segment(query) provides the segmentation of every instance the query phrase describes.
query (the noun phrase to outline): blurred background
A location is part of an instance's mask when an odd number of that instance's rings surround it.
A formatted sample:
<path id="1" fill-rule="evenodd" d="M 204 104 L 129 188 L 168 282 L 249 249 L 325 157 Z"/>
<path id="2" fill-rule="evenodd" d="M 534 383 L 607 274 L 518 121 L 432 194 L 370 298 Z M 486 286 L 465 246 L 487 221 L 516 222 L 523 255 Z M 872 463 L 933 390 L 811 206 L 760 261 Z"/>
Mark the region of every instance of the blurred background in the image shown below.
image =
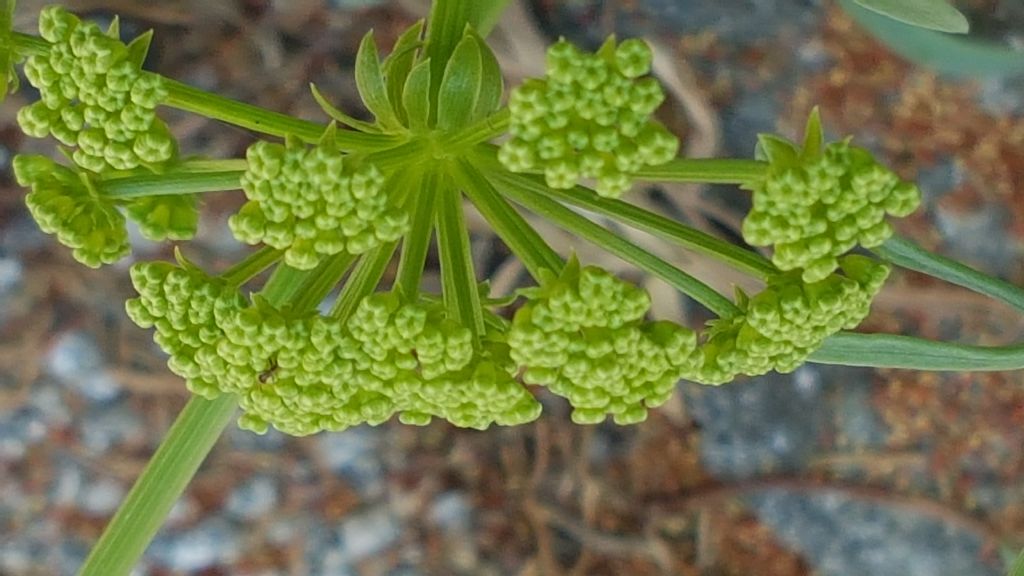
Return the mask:
<path id="1" fill-rule="evenodd" d="M 475 433 L 439 423 L 420 429 L 393 424 L 297 439 L 272 432 L 259 437 L 230 426 L 136 571 L 140 575 L 659 575 L 997 576 L 1005 572 L 1005 555 L 1024 545 L 1024 381 L 1021 374 L 941 374 L 807 366 L 791 374 L 748 379 L 715 389 L 682 382 L 676 397 L 641 425 L 580 427 L 570 423 L 565 402 L 544 395 L 545 413 L 534 425 Z M 1015 0 L 958 1 L 974 25 L 971 46 L 875 26 L 873 31 L 904 54 L 908 43 L 938 42 L 933 60 L 903 60 L 834 1 L 812 0 L 522 0 L 495 34 L 495 46 L 513 81 L 541 72 L 543 45 L 559 35 L 593 46 L 610 33 L 648 38 L 658 46 L 658 75 L 672 93 L 662 118 L 683 136 L 687 155 L 750 157 L 759 131 L 796 136 L 811 106 L 820 105 L 830 137 L 850 136 L 923 188 L 925 204 L 918 214 L 900 223 L 900 234 L 994 274 L 1024 285 L 1024 76 L 1019 74 L 1024 44 L 1024 5 Z M 123 312 L 129 261 L 96 272 L 82 267 L 32 223 L 8 168 L 14 152 L 53 151 L 52 142 L 25 139 L 14 122 L 16 110 L 33 96 L 25 89 L 0 106 L 0 575 L 73 574 L 188 396 L 150 339 Z M 360 37 L 371 26 L 384 46 L 427 9 L 424 2 L 375 0 L 253 0 L 138 2 L 127 0 L 66 0 L 68 8 L 103 22 L 120 13 L 125 36 L 156 29 L 148 68 L 194 85 L 279 111 L 323 120 L 307 88 L 311 80 L 346 110 L 360 111 L 350 65 Z M 1024 331 L 1018 317 L 1004 306 L 911 273 L 896 273 L 863 329 L 987 344 L 1019 340 Z M 745 196 L 730 188 L 680 186 L 634 193 L 633 200 L 728 238 L 736 238 Z M 226 217 L 240 205 L 241 193 L 207 195 L 199 240 L 184 248 L 189 256 L 218 271 L 244 254 L 227 231 Z M 166 117 L 187 153 L 240 158 L 252 135 L 168 110 Z M 657 315 L 699 325 L 702 311 L 610 258 L 549 230 L 551 243 L 644 283 L 655 294 Z M 524 279 L 479 221 L 472 223 L 479 266 L 506 293 Z M 635 239 L 724 290 L 740 280 L 721 268 L 634 234 Z M 42 1 L 20 0 L 15 28 L 31 32 Z M 169 258 L 170 250 L 139 240 L 134 258 Z"/>

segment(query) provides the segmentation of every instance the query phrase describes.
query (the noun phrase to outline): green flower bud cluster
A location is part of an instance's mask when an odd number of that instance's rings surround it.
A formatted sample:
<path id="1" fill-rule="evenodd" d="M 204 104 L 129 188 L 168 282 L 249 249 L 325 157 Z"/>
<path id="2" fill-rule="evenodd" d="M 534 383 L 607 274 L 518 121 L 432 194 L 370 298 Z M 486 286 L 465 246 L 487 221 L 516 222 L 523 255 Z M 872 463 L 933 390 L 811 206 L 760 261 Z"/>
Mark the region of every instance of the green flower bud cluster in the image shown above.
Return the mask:
<path id="1" fill-rule="evenodd" d="M 617 45 L 613 37 L 595 54 L 585 54 L 563 39 L 547 50 L 547 79 L 531 79 L 511 92 L 509 103 L 511 137 L 499 150 L 499 160 L 512 172 L 543 170 L 548 186 L 558 189 L 572 188 L 581 178 L 597 178 L 597 193 L 607 197 L 619 197 L 631 188 L 631 176 L 643 167 L 662 164 L 676 157 L 679 145 L 678 139 L 651 117 L 665 98 L 659 82 L 651 77 L 640 78 L 650 72 L 652 51 L 643 41 L 632 39 Z"/>
<path id="2" fill-rule="evenodd" d="M 155 341 L 170 355 L 169 368 L 186 379 L 188 388 L 194 393 L 211 398 L 223 393 L 237 394 L 244 413 L 239 422 L 242 427 L 262 433 L 271 425 L 291 435 L 306 435 L 325 430 L 339 431 L 363 423 L 380 424 L 400 411 L 403 423 L 426 424 L 435 416 L 459 426 L 484 429 L 492 423 L 507 425 L 525 423 L 538 417 L 541 406 L 515 378 L 516 370 L 508 358 L 507 347 L 498 339 L 486 343 L 481 354 L 474 350 L 471 332 L 448 318 L 439 304 L 401 303 L 394 294 L 377 294 L 364 299 L 346 323 L 312 313 L 296 315 L 276 309 L 257 297 L 250 306 L 235 290 L 183 261 L 181 268 L 168 263 L 141 263 L 132 268 L 132 279 L 140 295 L 126 304 L 130 317 L 143 328 L 156 327 Z"/>
<path id="3" fill-rule="evenodd" d="M 126 310 L 130 318 L 142 328 L 155 328 L 154 340 L 169 356 L 168 365 L 173 372 L 184 378 L 190 391 L 207 398 L 217 397 L 221 390 L 221 384 L 203 360 L 204 356 L 216 351 L 218 343 L 225 336 L 221 326 L 232 316 L 239 314 L 247 304 L 238 291 L 222 282 L 208 277 L 192 265 L 182 261 L 181 267 L 165 262 L 142 262 L 131 266 L 130 275 L 139 297 L 126 301 Z"/>
<path id="4" fill-rule="evenodd" d="M 373 164 L 349 165 L 355 161 L 345 157 L 332 146 L 323 144 L 310 149 L 299 143 L 284 145 L 257 141 L 247 152 L 248 167 L 240 182 L 249 201 L 229 221 L 232 232 L 240 241 L 252 244 L 263 243 L 285 251 L 285 261 L 297 269 L 312 269 L 324 257 L 340 253 L 361 254 L 383 243 L 400 239 L 408 229 L 410 216 L 404 211 L 392 206 L 385 185 L 385 177 Z"/>
<path id="5" fill-rule="evenodd" d="M 73 257 L 93 269 L 116 261 L 131 253 L 125 217 L 119 209 L 122 205 L 129 216 L 138 224 L 143 235 L 154 241 L 190 239 L 195 234 L 198 221 L 198 212 L 194 196 L 154 196 L 115 201 L 102 195 L 97 182 L 87 173 L 61 165 L 46 157 L 35 155 L 17 155 L 12 163 L 18 184 L 32 189 L 26 196 L 26 203 L 32 215 L 44 232 L 56 235 L 59 241 L 73 250 Z"/>
<path id="6" fill-rule="evenodd" d="M 696 370 L 701 361 L 695 333 L 670 322 L 644 322 L 643 318 L 651 306 L 647 292 L 618 279 L 606 271 L 595 267 L 582 268 L 573 260 L 560 277 L 546 279 L 539 288 L 525 292 L 530 301 L 516 313 L 508 338 L 512 359 L 526 368 L 523 376 L 525 383 L 545 385 L 553 392 L 568 399 L 573 408 L 572 419 L 578 423 L 599 423 L 610 413 L 618 424 L 636 423 L 646 419 L 648 407 L 657 407 L 668 400 L 680 379 Z"/>
<path id="7" fill-rule="evenodd" d="M 40 93 L 42 100 L 20 109 L 17 120 L 26 135 L 42 138 L 51 135 L 64 145 L 74 147 L 73 160 L 81 167 L 97 173 L 110 169 L 129 170 L 144 165 L 160 164 L 173 158 L 176 152 L 176 144 L 165 124 L 155 115 L 155 108 L 167 95 L 161 76 L 140 70 L 150 38 L 144 35 L 128 46 L 119 40 L 116 24 L 105 34 L 94 23 L 84 23 L 60 6 L 49 6 L 42 11 L 39 22 L 40 34 L 51 43 L 48 53 L 29 57 L 24 67 L 26 78 Z"/>
<path id="8" fill-rule="evenodd" d="M 901 181 L 898 176 L 875 161 L 868 151 L 837 141 L 826 146 L 823 153 L 806 155 L 796 162 L 771 163 L 766 179 L 747 185 L 753 192 L 753 207 L 743 222 L 742 233 L 746 241 L 755 246 L 774 246 L 773 263 L 783 271 L 803 269 L 803 280 L 813 282 L 827 278 L 838 265 L 837 258 L 858 245 L 871 248 L 880 245 L 893 234 L 892 226 L 886 221 L 886 215 L 901 217 L 911 214 L 920 203 L 920 192 L 914 184 Z"/>
<path id="9" fill-rule="evenodd" d="M 114 204 L 99 196 L 88 177 L 42 156 L 32 155 L 17 155 L 12 163 L 18 184 L 32 189 L 26 196 L 26 203 L 33 217 L 43 232 L 56 235 L 59 242 L 72 249 L 74 258 L 89 267 L 95 268 L 117 261 L 131 252 L 124 217 Z"/>
<path id="10" fill-rule="evenodd" d="M 539 416 L 542 407 L 515 378 L 517 370 L 511 359 L 501 331 L 492 329 L 475 351 L 471 331 L 448 317 L 441 303 L 404 303 L 394 292 L 372 295 L 363 300 L 347 324 L 348 330 L 359 345 L 351 348 L 348 357 L 356 368 L 355 381 L 389 396 L 401 412 L 401 421 L 408 424 L 426 425 L 433 417 L 442 418 L 457 426 L 484 429 L 492 423 L 514 425 L 532 421 Z"/>
<path id="11" fill-rule="evenodd" d="M 743 313 L 713 322 L 703 346 L 704 362 L 692 379 L 707 384 L 719 384 L 731 381 L 738 375 L 760 375 L 772 370 L 785 373 L 795 370 L 830 336 L 843 329 L 853 329 L 868 315 L 872 301 L 883 285 L 889 273 L 889 267 L 859 254 L 840 257 L 839 262 L 843 275 L 833 274 L 821 280 L 809 283 L 803 280 L 799 271 L 780 274 L 770 279 L 765 289 L 750 299 L 741 293 L 738 303 Z"/>

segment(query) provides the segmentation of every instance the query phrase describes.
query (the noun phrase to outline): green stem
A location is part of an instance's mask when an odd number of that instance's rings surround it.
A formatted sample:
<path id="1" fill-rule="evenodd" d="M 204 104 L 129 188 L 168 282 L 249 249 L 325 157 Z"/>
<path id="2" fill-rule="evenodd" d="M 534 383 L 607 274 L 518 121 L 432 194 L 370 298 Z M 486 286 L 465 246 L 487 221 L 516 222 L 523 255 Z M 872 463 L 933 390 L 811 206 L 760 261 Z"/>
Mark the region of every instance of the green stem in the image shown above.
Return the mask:
<path id="1" fill-rule="evenodd" d="M 36 55 L 43 55 L 48 53 L 50 48 L 50 43 L 44 39 L 37 36 L 18 32 L 11 32 L 11 38 L 14 44 L 13 50 L 19 54 L 27 56 Z"/>
<path id="2" fill-rule="evenodd" d="M 239 287 L 253 278 L 281 259 L 284 251 L 266 246 L 250 254 L 250 255 L 221 274 L 221 278 L 230 286 Z"/>
<path id="3" fill-rule="evenodd" d="M 466 226 L 461 191 L 449 180 L 451 176 L 446 172 L 441 175 L 441 180 L 438 190 L 438 204 L 436 214 L 437 235 L 444 301 L 447 311 L 459 322 L 472 330 L 475 336 L 481 337 L 484 333 L 483 313 L 477 280 L 472 259 L 469 234 Z"/>
<path id="4" fill-rule="evenodd" d="M 104 196 L 114 199 L 128 199 L 152 196 L 194 194 L 235 190 L 240 189 L 240 179 L 244 172 L 231 170 L 222 172 L 172 172 L 161 174 L 149 174 L 112 178 L 108 180 L 101 180 L 99 187 Z"/>
<path id="5" fill-rule="evenodd" d="M 541 271 L 546 269 L 557 273 L 563 268 L 564 263 L 560 256 L 551 248 L 530 224 L 511 206 L 473 165 L 466 161 L 460 161 L 455 172 L 456 177 L 470 199 L 502 240 L 521 261 L 534 279 L 540 281 Z"/>
<path id="6" fill-rule="evenodd" d="M 341 280 L 344 275 L 351 268 L 357 257 L 353 255 L 343 252 L 324 259 L 316 268 L 312 278 L 306 287 L 290 301 L 296 310 L 310 310 L 316 308 Z"/>
<path id="7" fill-rule="evenodd" d="M 676 159 L 665 164 L 641 169 L 634 175 L 639 179 L 652 181 L 669 182 L 731 184 L 742 184 L 763 178 L 767 172 L 768 164 L 760 161 L 739 159 Z"/>
<path id="8" fill-rule="evenodd" d="M 558 190 L 549 188 L 541 177 L 511 173 L 503 169 L 494 156 L 487 151 L 473 157 L 487 167 L 492 178 L 505 181 L 508 185 L 531 189 L 537 193 L 551 197 L 568 204 L 594 212 L 675 243 L 686 248 L 708 255 L 725 262 L 744 272 L 762 280 L 779 272 L 770 261 L 753 252 L 623 201 L 601 197 L 586 187 L 578 186 L 570 190 Z"/>
<path id="9" fill-rule="evenodd" d="M 437 179 L 437 171 L 428 171 L 423 179 L 423 184 L 417 196 L 412 199 L 413 211 L 409 233 L 404 237 L 398 271 L 395 282 L 405 296 L 415 300 L 418 294 L 434 227 L 434 222 Z"/>
<path id="10" fill-rule="evenodd" d="M 898 237 L 893 237 L 881 246 L 873 250 L 877 255 L 894 264 L 932 276 L 969 289 L 976 292 L 1003 301 L 1024 313 L 1024 290 L 1006 281 L 988 276 L 959 262 L 929 252 L 909 240 Z"/>
<path id="11" fill-rule="evenodd" d="M 516 185 L 491 175 L 493 183 L 505 196 L 562 228 L 616 255 L 626 261 L 660 278 L 720 316 L 725 317 L 737 314 L 741 311 L 729 300 L 704 283 L 653 254 L 589 220 L 533 189 Z"/>
<path id="12" fill-rule="evenodd" d="M 80 576 L 127 576 L 160 528 L 168 514 L 235 413 L 238 398 L 225 394 L 213 400 L 196 397 L 191 398 L 146 466 L 87 558 L 80 572 Z M 272 304 L 280 305 L 291 295 L 302 291 L 303 284 L 309 281 L 309 274 L 282 266 L 277 269 L 262 293 Z"/>
<path id="13" fill-rule="evenodd" d="M 928 371 L 1008 371 L 1024 369 L 1024 344 L 993 347 L 974 346 L 928 340 L 898 335 L 841 332 L 827 339 L 823 346 L 811 355 L 809 360 L 816 363 L 883 368 L 895 368 Z"/>
<path id="14" fill-rule="evenodd" d="M 192 397 L 176 420 L 91 552 L 80 571 L 80 576 L 120 576 L 129 574 L 163 523 L 166 517 L 233 416 L 237 407 L 237 397 L 224 394 L 211 401 L 197 396 Z"/>
<path id="15" fill-rule="evenodd" d="M 283 138 L 290 135 L 312 144 L 319 142 L 327 126 L 323 124 L 303 120 L 217 95 L 199 89 L 171 79 L 165 78 L 168 95 L 164 101 L 164 105 L 224 122 L 250 130 Z M 336 140 L 341 150 L 349 152 L 367 152 L 389 148 L 400 142 L 399 137 L 339 130 L 336 136 Z"/>
<path id="16" fill-rule="evenodd" d="M 343 323 L 347 321 L 355 311 L 362 299 L 372 294 L 380 282 L 397 248 L 398 242 L 390 242 L 378 246 L 363 255 L 345 284 L 329 314 L 333 318 Z"/>

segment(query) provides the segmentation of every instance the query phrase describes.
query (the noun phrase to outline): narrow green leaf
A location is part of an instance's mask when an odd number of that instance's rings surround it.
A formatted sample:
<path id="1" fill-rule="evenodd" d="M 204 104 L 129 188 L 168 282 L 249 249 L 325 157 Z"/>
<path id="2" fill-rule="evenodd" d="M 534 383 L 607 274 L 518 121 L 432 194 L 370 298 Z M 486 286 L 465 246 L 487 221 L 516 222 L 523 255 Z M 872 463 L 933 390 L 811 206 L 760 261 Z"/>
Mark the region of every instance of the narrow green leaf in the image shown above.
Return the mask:
<path id="1" fill-rule="evenodd" d="M 127 47 L 128 53 L 128 60 L 137 68 L 142 68 L 148 55 L 153 36 L 153 30 L 148 30 L 138 36 L 129 43 Z"/>
<path id="2" fill-rule="evenodd" d="M 372 124 L 356 119 L 346 114 L 329 102 L 323 94 L 319 90 L 315 84 L 310 83 L 310 89 L 314 99 L 323 111 L 331 118 L 341 124 L 368 133 L 378 133 L 381 131 L 377 127 Z"/>
<path id="3" fill-rule="evenodd" d="M 362 255 L 352 272 L 346 280 L 343 288 L 329 314 L 332 318 L 342 322 L 347 321 L 363 299 L 375 291 L 396 251 L 398 245 L 397 241 L 379 245 Z"/>
<path id="4" fill-rule="evenodd" d="M 444 131 L 456 130 L 469 124 L 481 94 L 483 69 L 479 45 L 472 36 L 468 35 L 457 45 L 445 69 L 438 97 L 438 117 L 437 126 Z"/>
<path id="5" fill-rule="evenodd" d="M 403 104 L 406 111 L 410 129 L 414 131 L 424 131 L 428 129 L 431 109 L 431 96 L 430 92 L 431 80 L 431 62 L 429 58 L 415 66 L 409 74 L 403 89 L 402 98 Z"/>
<path id="6" fill-rule="evenodd" d="M 389 98 L 401 120 L 406 120 L 406 115 L 403 104 L 402 95 L 408 76 L 417 59 L 418 50 L 423 44 L 422 35 L 425 24 L 425 20 L 420 20 L 411 26 L 398 38 L 391 52 L 383 63 Z"/>
<path id="7" fill-rule="evenodd" d="M 481 57 L 482 72 L 480 93 L 472 115 L 472 121 L 478 121 L 488 117 L 499 109 L 504 90 L 504 79 L 498 62 L 494 54 L 483 38 L 474 31 L 469 31 L 468 35 L 475 40 Z"/>
<path id="8" fill-rule="evenodd" d="M 969 23 L 962 13 L 945 0 L 854 0 L 858 5 L 901 22 L 918 27 L 944 32 L 963 34 L 969 32 Z"/>
<path id="9" fill-rule="evenodd" d="M 1003 77 L 1024 73 L 1024 56 L 1021 50 L 970 36 L 953 35 L 911 26 L 884 16 L 855 4 L 852 0 L 840 0 L 840 5 L 863 27 L 897 54 L 920 66 L 948 75 L 971 78 L 988 77 Z"/>
<path id="10" fill-rule="evenodd" d="M 389 100 L 385 79 L 381 67 L 378 53 L 372 29 L 362 39 L 356 59 L 355 74 L 358 90 L 365 105 L 383 127 L 387 129 L 400 129 L 401 125 Z"/>

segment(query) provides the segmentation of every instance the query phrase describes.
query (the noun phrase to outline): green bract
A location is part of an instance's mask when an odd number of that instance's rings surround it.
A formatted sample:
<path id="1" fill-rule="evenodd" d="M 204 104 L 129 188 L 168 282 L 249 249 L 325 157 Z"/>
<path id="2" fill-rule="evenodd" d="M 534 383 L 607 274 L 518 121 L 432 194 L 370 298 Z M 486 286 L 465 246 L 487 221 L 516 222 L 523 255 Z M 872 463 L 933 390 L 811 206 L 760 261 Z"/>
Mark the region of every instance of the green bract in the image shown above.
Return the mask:
<path id="1" fill-rule="evenodd" d="M 24 68 L 27 80 L 40 91 L 41 100 L 22 108 L 18 114 L 18 121 L 24 132 L 33 137 L 52 136 L 66 146 L 74 147 L 73 157 L 76 164 L 91 171 L 128 170 L 141 166 L 165 163 L 174 157 L 177 147 L 165 124 L 155 115 L 155 108 L 167 94 L 161 77 L 140 70 L 150 42 L 150 34 L 144 34 L 127 46 L 119 40 L 117 20 L 105 34 L 94 23 L 84 23 L 61 7 L 49 6 L 40 13 L 39 26 L 41 36 L 51 43 L 48 52 L 29 57 Z"/>
<path id="2" fill-rule="evenodd" d="M 509 102 L 511 138 L 499 150 L 499 160 L 513 172 L 543 171 L 548 186 L 558 189 L 571 188 L 584 178 L 597 178 L 597 193 L 607 197 L 619 197 L 631 188 L 632 174 L 644 167 L 662 164 L 675 158 L 679 147 L 678 139 L 651 117 L 664 99 L 662 88 L 654 78 L 644 77 L 650 70 L 653 53 L 642 40 L 628 40 L 616 45 L 613 37 L 595 54 L 585 54 L 563 39 L 547 51 L 547 75 L 545 79 L 532 79 L 512 91 Z"/>
<path id="3" fill-rule="evenodd" d="M 669 399 L 680 379 L 700 366 L 700 354 L 696 349 L 697 340 L 694 332 L 669 322 L 644 322 L 643 318 L 650 306 L 649 296 L 642 290 L 618 279 L 606 271 L 595 267 L 580 268 L 574 259 L 559 277 L 548 278 L 539 288 L 527 291 L 528 303 L 516 313 L 509 336 L 512 358 L 526 368 L 523 378 L 527 383 L 544 385 L 557 394 L 567 398 L 574 408 L 572 419 L 578 423 L 599 423 L 610 413 L 620 425 L 646 420 L 647 407 L 657 407 Z"/>
<path id="4" fill-rule="evenodd" d="M 885 219 L 887 215 L 901 217 L 911 214 L 920 203 L 920 192 L 915 185 L 903 181 L 894 173 L 876 162 L 868 151 L 850 145 L 848 141 L 831 143 L 821 149 L 821 128 L 815 112 L 808 126 L 808 136 L 801 151 L 791 143 L 773 136 L 761 136 L 760 151 L 770 163 L 766 177 L 744 185 L 753 192 L 753 205 L 742 225 L 743 239 L 755 246 L 774 246 L 772 262 L 784 271 L 803 269 L 804 281 L 813 282 L 826 278 L 837 267 L 837 257 L 860 245 L 869 248 L 879 246 L 892 235 L 893 229 Z"/>
<path id="5" fill-rule="evenodd" d="M 323 257 L 341 253 L 362 254 L 382 243 L 399 239 L 408 230 L 409 218 L 407 212 L 395 207 L 395 195 L 404 192 L 387 190 L 384 175 L 372 164 L 344 156 L 328 143 L 311 148 L 298 143 L 283 145 L 259 141 L 247 151 L 248 169 L 240 181 L 249 201 L 229 222 L 232 231 L 238 240 L 251 244 L 263 243 L 285 251 L 285 262 L 298 269 L 312 269 Z"/>
<path id="6" fill-rule="evenodd" d="M 869 313 L 872 300 L 884 284 L 889 272 L 889 267 L 864 256 L 850 255 L 838 259 L 844 275 L 832 274 L 821 280 L 807 283 L 798 270 L 770 278 L 765 289 L 750 299 L 740 292 L 739 305 L 743 313 L 712 322 L 703 347 L 704 361 L 693 379 L 706 384 L 719 384 L 729 382 L 739 375 L 760 375 L 773 370 L 785 373 L 795 370 L 830 336 L 842 330 L 855 328 Z"/>

